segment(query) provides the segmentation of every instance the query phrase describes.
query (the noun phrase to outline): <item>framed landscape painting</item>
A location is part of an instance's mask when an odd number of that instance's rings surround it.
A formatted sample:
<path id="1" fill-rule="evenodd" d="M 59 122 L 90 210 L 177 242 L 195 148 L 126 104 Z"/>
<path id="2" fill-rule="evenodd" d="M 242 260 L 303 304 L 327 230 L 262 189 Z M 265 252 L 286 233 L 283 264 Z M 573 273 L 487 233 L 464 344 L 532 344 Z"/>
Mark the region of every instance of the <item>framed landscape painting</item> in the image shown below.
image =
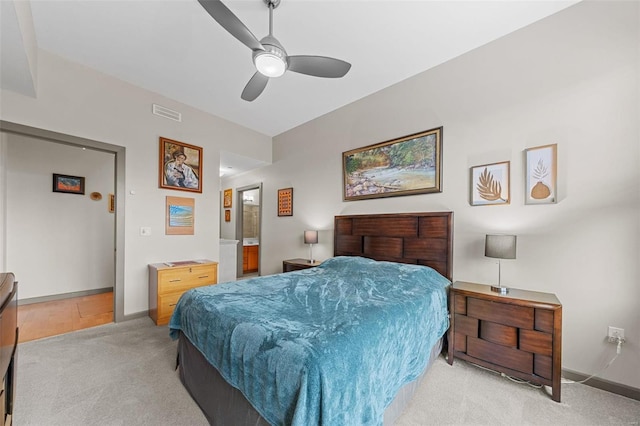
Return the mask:
<path id="1" fill-rule="evenodd" d="M 83 177 L 66 175 L 58 174 L 53 174 L 53 192 L 69 193 L 74 194 L 84 195 L 85 191 L 85 178 Z"/>
<path id="2" fill-rule="evenodd" d="M 375 198 L 441 192 L 441 177 L 442 127 L 440 127 L 411 135 L 349 151 L 343 153 L 343 200 L 348 201 Z"/>
<path id="3" fill-rule="evenodd" d="M 510 161 L 503 162 L 471 167 L 470 202 L 472 206 L 507 204 L 510 203 Z"/>

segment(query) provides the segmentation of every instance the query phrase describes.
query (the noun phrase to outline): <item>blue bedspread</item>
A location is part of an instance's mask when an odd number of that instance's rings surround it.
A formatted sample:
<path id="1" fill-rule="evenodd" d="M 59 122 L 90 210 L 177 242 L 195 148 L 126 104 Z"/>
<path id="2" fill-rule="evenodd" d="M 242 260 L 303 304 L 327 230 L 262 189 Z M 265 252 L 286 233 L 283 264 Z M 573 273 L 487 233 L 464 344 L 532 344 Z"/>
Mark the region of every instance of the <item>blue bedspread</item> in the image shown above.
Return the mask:
<path id="1" fill-rule="evenodd" d="M 263 417 L 273 425 L 381 425 L 385 409 L 402 385 L 417 378 L 425 368 L 432 346 L 448 328 L 446 289 L 450 281 L 428 267 L 375 261 L 357 257 L 337 257 L 328 260 L 316 268 L 193 289 L 184 294 L 177 305 L 169 325 L 174 340 L 180 329 L 231 385 L 239 389 Z"/>

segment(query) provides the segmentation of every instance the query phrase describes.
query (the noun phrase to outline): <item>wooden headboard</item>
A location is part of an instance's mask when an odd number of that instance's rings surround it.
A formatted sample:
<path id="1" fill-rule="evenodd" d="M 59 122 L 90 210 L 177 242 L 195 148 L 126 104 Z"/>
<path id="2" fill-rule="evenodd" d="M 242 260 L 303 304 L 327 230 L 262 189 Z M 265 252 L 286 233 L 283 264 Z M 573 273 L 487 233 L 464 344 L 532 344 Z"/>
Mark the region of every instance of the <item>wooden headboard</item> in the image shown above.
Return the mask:
<path id="1" fill-rule="evenodd" d="M 419 213 L 346 215 L 335 217 L 334 240 L 334 256 L 360 256 L 380 260 L 429 266 L 452 281 L 453 229 L 453 212 L 423 212 Z"/>

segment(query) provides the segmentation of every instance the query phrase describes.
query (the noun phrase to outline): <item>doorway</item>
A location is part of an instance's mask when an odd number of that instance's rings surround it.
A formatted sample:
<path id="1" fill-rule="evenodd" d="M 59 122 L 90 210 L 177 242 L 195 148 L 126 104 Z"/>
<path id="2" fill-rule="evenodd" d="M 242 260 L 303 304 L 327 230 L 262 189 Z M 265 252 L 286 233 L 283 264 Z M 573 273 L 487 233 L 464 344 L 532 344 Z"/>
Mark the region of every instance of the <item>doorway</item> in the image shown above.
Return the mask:
<path id="1" fill-rule="evenodd" d="M 124 186 L 125 152 L 124 147 L 46 130 L 0 120 L 0 129 L 2 133 L 28 136 L 48 142 L 90 149 L 114 154 L 114 194 L 115 216 L 113 252 L 114 259 L 113 308 L 113 320 L 117 322 L 125 320 L 124 311 L 124 209 L 116 206 L 124 206 Z M 2 197 L 7 194 L 0 194 Z"/>
<path id="2" fill-rule="evenodd" d="M 240 207 L 236 209 L 236 228 L 235 239 L 241 241 L 238 247 L 237 278 L 246 278 L 260 275 L 260 263 L 262 242 L 261 237 L 262 209 L 262 183 L 258 183 L 251 185 L 241 187 L 236 190 L 237 198 L 236 205 Z"/>

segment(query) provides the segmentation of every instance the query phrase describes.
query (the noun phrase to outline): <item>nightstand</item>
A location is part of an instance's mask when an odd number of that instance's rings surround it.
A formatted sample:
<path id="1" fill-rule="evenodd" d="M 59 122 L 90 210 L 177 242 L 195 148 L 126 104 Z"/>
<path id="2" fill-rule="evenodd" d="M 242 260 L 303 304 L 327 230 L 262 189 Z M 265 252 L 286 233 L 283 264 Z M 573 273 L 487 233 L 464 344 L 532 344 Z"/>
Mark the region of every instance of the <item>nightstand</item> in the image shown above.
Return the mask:
<path id="1" fill-rule="evenodd" d="M 297 258 L 293 259 L 283 260 L 283 272 L 288 272 L 310 268 L 315 267 L 321 264 L 323 262 L 315 261 L 311 264 L 308 259 Z"/>
<path id="2" fill-rule="evenodd" d="M 448 362 L 453 365 L 454 357 L 536 384 L 552 386 L 552 400 L 560 402 L 561 382 L 562 305 L 554 294 L 522 290 L 510 288 L 508 294 L 500 294 L 492 291 L 489 285 L 478 284 L 458 281 L 450 288 L 449 309 L 451 316 L 451 326 L 448 333 Z"/>

